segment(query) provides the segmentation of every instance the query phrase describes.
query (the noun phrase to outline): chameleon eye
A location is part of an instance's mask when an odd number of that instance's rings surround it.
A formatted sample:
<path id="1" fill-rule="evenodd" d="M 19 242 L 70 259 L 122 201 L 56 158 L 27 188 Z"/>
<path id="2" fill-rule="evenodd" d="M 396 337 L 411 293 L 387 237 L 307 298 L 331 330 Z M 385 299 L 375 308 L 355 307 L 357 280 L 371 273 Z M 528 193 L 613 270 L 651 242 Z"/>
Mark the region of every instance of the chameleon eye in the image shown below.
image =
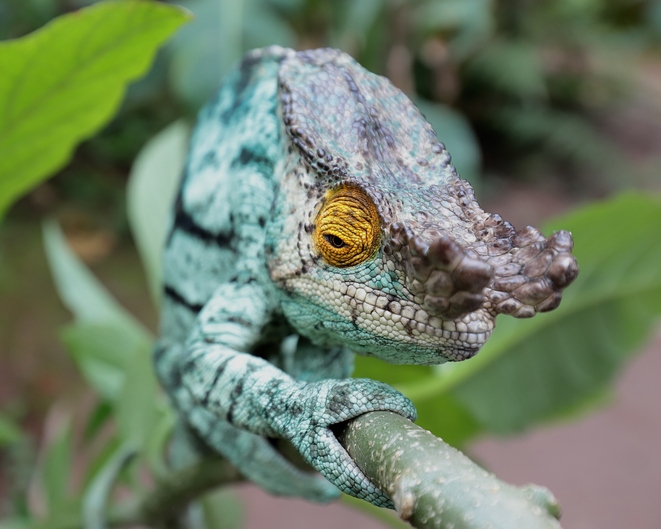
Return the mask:
<path id="1" fill-rule="evenodd" d="M 313 237 L 317 249 L 328 263 L 337 267 L 348 267 L 360 264 L 374 255 L 380 242 L 380 222 L 376 207 L 368 195 L 359 188 L 346 186 L 329 191 L 323 206 L 317 215 Z"/>

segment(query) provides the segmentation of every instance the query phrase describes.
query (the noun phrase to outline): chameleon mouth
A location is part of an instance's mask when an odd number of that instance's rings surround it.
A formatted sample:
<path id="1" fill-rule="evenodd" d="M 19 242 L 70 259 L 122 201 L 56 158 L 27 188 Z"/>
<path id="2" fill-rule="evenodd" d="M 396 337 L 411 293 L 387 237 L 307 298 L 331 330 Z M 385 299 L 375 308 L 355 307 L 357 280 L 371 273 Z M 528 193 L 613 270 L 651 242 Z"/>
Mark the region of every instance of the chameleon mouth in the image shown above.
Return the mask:
<path id="1" fill-rule="evenodd" d="M 354 324 L 360 328 L 366 330 L 372 338 L 360 346 L 368 349 L 374 345 L 374 339 L 382 346 L 400 347 L 402 343 L 419 349 L 426 359 L 419 358 L 415 363 L 436 364 L 443 359 L 462 360 L 473 356 L 489 338 L 494 328 L 494 315 L 483 309 L 479 309 L 456 319 L 444 319 L 428 311 L 426 307 L 418 304 L 414 300 L 394 299 L 379 292 L 343 282 L 335 282 L 334 289 L 346 302 L 348 309 L 347 317 L 351 317 Z M 407 362 L 411 361 L 411 357 L 407 357 Z"/>
<path id="2" fill-rule="evenodd" d="M 437 352 L 426 361 L 419 361 L 415 363 L 435 364 L 439 362 L 439 358 L 446 360 L 459 361 L 469 358 L 475 355 L 492 334 L 494 327 L 494 316 L 484 310 L 478 310 L 470 313 L 459 319 L 453 320 L 442 319 L 437 316 L 429 316 L 425 309 L 418 309 L 412 318 L 408 318 L 413 309 L 409 306 L 403 306 L 398 313 L 399 303 L 391 303 L 390 307 L 393 312 L 384 312 L 384 318 L 390 321 L 391 329 L 398 333 L 400 340 L 414 343 L 422 349 L 430 349 Z"/>

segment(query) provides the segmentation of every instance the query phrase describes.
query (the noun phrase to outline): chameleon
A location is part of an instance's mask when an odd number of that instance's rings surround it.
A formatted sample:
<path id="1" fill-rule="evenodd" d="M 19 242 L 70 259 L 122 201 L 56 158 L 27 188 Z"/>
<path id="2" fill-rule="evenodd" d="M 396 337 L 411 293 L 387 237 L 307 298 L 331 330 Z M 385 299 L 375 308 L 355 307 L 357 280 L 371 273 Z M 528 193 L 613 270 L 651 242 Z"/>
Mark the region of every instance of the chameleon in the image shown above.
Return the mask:
<path id="1" fill-rule="evenodd" d="M 336 439 L 333 427 L 369 411 L 389 410 L 415 421 L 416 409 L 407 398 L 383 382 L 351 378 L 355 354 L 373 356 L 395 364 L 429 365 L 472 358 L 490 336 L 499 313 L 524 319 L 558 307 L 563 290 L 578 274 L 571 233 L 561 230 L 546 238 L 532 226 L 518 231 L 498 215 L 481 210 L 469 183 L 459 178 L 445 146 L 409 98 L 386 79 L 364 69 L 348 55 L 333 49 L 297 51 L 274 46 L 249 52 L 228 75 L 214 98 L 200 111 L 172 215 L 164 253 L 162 317 L 154 357 L 156 373 L 189 431 L 207 448 L 224 456 L 247 478 L 273 494 L 297 496 L 324 503 L 344 492 L 382 507 L 393 507 L 390 498 L 363 474 Z M 305 471 L 280 452 L 274 439 L 288 440 L 316 472 Z"/>

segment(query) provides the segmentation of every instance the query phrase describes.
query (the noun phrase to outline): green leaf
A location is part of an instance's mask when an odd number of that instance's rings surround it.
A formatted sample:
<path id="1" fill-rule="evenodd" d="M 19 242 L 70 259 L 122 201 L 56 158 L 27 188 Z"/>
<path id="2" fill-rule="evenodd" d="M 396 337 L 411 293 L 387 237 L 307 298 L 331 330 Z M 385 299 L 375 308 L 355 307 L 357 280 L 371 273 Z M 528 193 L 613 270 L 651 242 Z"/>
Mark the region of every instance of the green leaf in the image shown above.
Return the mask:
<path id="1" fill-rule="evenodd" d="M 34 529 L 36 526 L 36 524 L 30 520 L 20 519 L 9 519 L 5 520 L 0 520 L 0 529 Z"/>
<path id="2" fill-rule="evenodd" d="M 85 491 L 96 478 L 99 473 L 105 468 L 108 462 L 115 454 L 120 445 L 120 441 L 114 436 L 106 440 L 106 442 L 99 447 L 95 447 L 94 454 L 91 458 L 86 461 L 81 489 Z M 91 443 L 85 443 L 88 445 Z"/>
<path id="3" fill-rule="evenodd" d="M 297 40 L 296 34 L 283 17 L 275 12 L 268 3 L 261 0 L 248 0 L 245 5 L 245 13 L 243 25 L 243 37 L 248 49 L 263 47 L 276 44 L 285 47 L 295 47 Z"/>
<path id="4" fill-rule="evenodd" d="M 444 394 L 432 399 L 416 401 L 416 407 L 419 417 L 416 424 L 432 432 L 449 444 L 456 447 L 465 446 L 469 440 L 482 433 L 484 428 L 465 406 L 459 403 L 455 397 L 449 394 Z"/>
<path id="5" fill-rule="evenodd" d="M 127 370 L 123 387 L 115 408 L 119 435 L 123 443 L 140 450 L 146 447 L 150 438 L 156 427 L 162 414 L 166 413 L 162 395 L 159 394 L 158 382 L 155 376 L 148 349 L 139 354 L 133 355 Z"/>
<path id="6" fill-rule="evenodd" d="M 71 250 L 57 224 L 53 222 L 47 222 L 44 226 L 44 241 L 46 253 L 57 291 L 63 303 L 74 315 L 77 321 L 87 324 L 107 326 L 119 329 L 136 342 L 152 341 L 148 331 L 131 315 L 121 307 Z"/>
<path id="7" fill-rule="evenodd" d="M 244 23 L 243 2 L 220 2 L 216 0 L 191 0 L 185 4 L 195 15 L 195 20 L 181 31 L 168 46 L 172 56 L 169 73 L 170 81 L 176 94 L 192 111 L 197 111 L 219 88 L 222 77 L 242 54 L 242 32 Z"/>
<path id="8" fill-rule="evenodd" d="M 645 9 L 646 13 L 646 18 L 648 22 L 649 26 L 653 33 L 655 33 L 657 37 L 661 36 L 661 2 L 653 2 L 648 4 L 647 4 Z"/>
<path id="9" fill-rule="evenodd" d="M 345 8 L 340 11 L 341 18 L 336 26 L 335 30 L 338 34 L 336 40 L 340 43 L 351 44 L 357 42 L 364 46 L 370 30 L 374 25 L 379 16 L 386 7 L 385 3 L 381 0 L 365 0 L 358 2 L 352 2 L 347 4 Z"/>
<path id="10" fill-rule="evenodd" d="M 542 420 L 573 412 L 601 398 L 619 370 L 649 335 L 661 312 L 661 245 L 655 243 L 661 223 L 661 200 L 634 194 L 627 194 L 613 200 L 587 207 L 553 222 L 552 229 L 566 228 L 574 233 L 576 258 L 582 270 L 574 285 L 568 288 L 559 309 L 527 321 L 499 318 L 497 330 L 484 348 L 475 358 L 463 363 L 448 365 L 442 376 L 428 378 L 401 388 L 416 402 L 432 401 L 449 394 L 489 431 L 503 433 L 518 431 Z"/>
<path id="11" fill-rule="evenodd" d="M 488 0 L 445 0 L 443 1 L 431 1 L 421 2 L 414 11 L 414 20 L 417 27 L 426 30 L 449 30 L 464 27 L 478 27 L 484 25 L 484 19 L 491 16 L 489 6 Z"/>
<path id="12" fill-rule="evenodd" d="M 95 437 L 106 423 L 112 418 L 113 410 L 111 405 L 106 401 L 101 401 L 96 403 L 94 409 L 89 414 L 86 421 L 83 437 L 84 442 L 91 443 Z"/>
<path id="13" fill-rule="evenodd" d="M 134 450 L 128 445 L 124 445 L 117 448 L 116 452 L 108 459 L 102 469 L 97 473 L 84 494 L 82 504 L 82 516 L 85 529 L 104 529 L 107 527 L 106 518 L 106 506 L 108 502 L 119 474 L 128 462 L 135 454 Z"/>
<path id="14" fill-rule="evenodd" d="M 448 47 L 455 61 L 461 61 L 471 56 L 476 48 L 482 45 L 495 30 L 497 22 L 491 0 L 446 0 L 440 1 L 430 0 L 425 2 L 419 2 L 413 11 L 413 18 L 415 27 L 426 32 L 442 33 L 443 39 L 447 39 Z"/>
<path id="15" fill-rule="evenodd" d="M 448 443 L 454 446 L 461 446 L 464 442 L 480 432 L 482 428 L 469 412 L 450 395 L 441 395 L 431 399 L 415 401 L 419 417 L 416 422 L 420 426 L 431 431 L 436 435 L 441 437 Z M 411 386 L 415 387 L 418 383 L 426 381 L 438 382 L 439 378 L 443 376 L 442 371 L 449 365 L 437 366 L 399 365 L 395 367 L 379 359 L 372 357 L 357 356 L 355 360 L 355 370 L 353 376 L 357 378 L 368 378 L 382 381 L 406 392 Z"/>
<path id="16" fill-rule="evenodd" d="M 514 142 L 520 145 L 536 147 L 540 145 L 553 156 L 567 159 L 579 165 L 589 165 L 599 168 L 614 188 L 627 185 L 620 175 L 629 168 L 623 155 L 619 153 L 617 147 L 586 118 L 578 114 L 539 106 L 523 107 L 504 104 L 490 117 L 495 125 Z M 580 143 L 574 140 L 580 138 Z"/>
<path id="17" fill-rule="evenodd" d="M 49 517 L 53 518 L 65 512 L 70 507 L 69 494 L 73 448 L 71 422 L 66 418 L 57 424 L 55 433 L 47 446 L 43 455 L 43 465 L 41 469 L 42 486 L 47 500 Z M 54 413 L 51 417 L 58 417 Z"/>
<path id="18" fill-rule="evenodd" d="M 418 380 L 425 378 L 434 376 L 434 369 L 430 366 L 408 365 L 398 365 L 394 369 L 392 365 L 374 357 L 356 356 L 353 377 L 358 378 L 370 378 L 382 381 L 391 385 L 395 385 L 409 383 L 414 383 Z"/>
<path id="19" fill-rule="evenodd" d="M 0 447 L 17 442 L 22 438 L 22 432 L 19 426 L 11 419 L 7 415 L 0 413 Z"/>
<path id="20" fill-rule="evenodd" d="M 245 525 L 245 518 L 243 505 L 240 499 L 234 490 L 227 488 L 214 491 L 202 497 L 201 503 L 205 520 L 205 527 L 208 529 L 242 529 Z"/>
<path id="21" fill-rule="evenodd" d="M 127 194 L 127 211 L 131 227 L 145 270 L 155 305 L 159 307 L 162 287 L 162 274 L 161 270 L 162 250 L 167 234 L 169 216 L 185 164 L 190 128 L 184 121 L 177 121 L 162 131 L 147 143 L 138 156 L 132 168 L 128 183 Z"/>
<path id="22" fill-rule="evenodd" d="M 144 445 L 144 451 L 147 457 L 149 467 L 155 476 L 165 476 L 170 468 L 166 459 L 168 452 L 168 444 L 177 420 L 174 411 L 170 406 L 163 402 L 159 410 L 159 416 Z"/>
<path id="23" fill-rule="evenodd" d="M 65 306 L 73 312 L 77 322 L 64 330 L 62 337 L 85 378 L 100 395 L 109 400 L 116 401 L 122 393 L 126 379 L 126 375 L 137 361 L 150 364 L 150 350 L 153 339 L 149 332 L 130 314 L 118 304 L 101 284 L 69 248 L 59 227 L 53 221 L 44 225 L 44 238 L 46 253 L 57 290 Z"/>
<path id="24" fill-rule="evenodd" d="M 131 365 L 133 357 L 137 355 L 146 355 L 145 351 L 149 350 L 151 342 L 148 338 L 138 339 L 132 334 L 125 332 L 122 327 L 110 325 L 99 325 L 79 323 L 65 327 L 62 333 L 62 339 L 83 376 L 99 395 L 110 401 L 116 401 L 122 391 L 125 379 L 125 375 Z"/>
<path id="25" fill-rule="evenodd" d="M 467 74 L 481 80 L 489 86 L 491 90 L 498 90 L 510 95 L 526 99 L 544 100 L 547 96 L 547 91 L 544 68 L 542 62 L 539 49 L 530 41 L 501 40 L 490 41 L 481 50 L 467 65 Z"/>
<path id="26" fill-rule="evenodd" d="M 0 160 L 0 216 L 13 201 L 66 163 L 78 143 L 98 131 L 114 114 L 120 103 L 127 84 L 142 75 L 148 68 L 158 47 L 190 16 L 182 9 L 154 2 L 125 1 L 101 3 L 57 18 L 41 29 L 25 37 L 0 44 Z"/>

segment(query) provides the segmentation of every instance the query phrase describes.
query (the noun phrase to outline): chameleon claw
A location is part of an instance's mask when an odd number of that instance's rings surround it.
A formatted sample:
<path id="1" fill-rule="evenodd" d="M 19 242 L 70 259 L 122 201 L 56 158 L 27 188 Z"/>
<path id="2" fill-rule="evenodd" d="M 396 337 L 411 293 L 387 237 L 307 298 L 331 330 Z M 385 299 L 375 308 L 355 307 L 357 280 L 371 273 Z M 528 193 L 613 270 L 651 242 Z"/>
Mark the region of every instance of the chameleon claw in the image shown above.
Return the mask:
<path id="1" fill-rule="evenodd" d="M 342 380 L 327 380 L 302 386 L 298 393 L 292 399 L 298 409 L 313 410 L 312 415 L 297 413 L 286 413 L 275 419 L 276 427 L 297 449 L 304 457 L 306 461 L 343 492 L 380 506 L 392 508 L 392 503 L 386 494 L 382 491 L 367 478 L 339 442 L 332 431 L 332 427 L 372 411 L 391 411 L 404 416 L 411 420 L 415 420 L 417 414 L 415 408 L 407 398 L 386 384 L 368 379 L 344 379 Z M 306 403 L 302 407 L 297 403 Z"/>

